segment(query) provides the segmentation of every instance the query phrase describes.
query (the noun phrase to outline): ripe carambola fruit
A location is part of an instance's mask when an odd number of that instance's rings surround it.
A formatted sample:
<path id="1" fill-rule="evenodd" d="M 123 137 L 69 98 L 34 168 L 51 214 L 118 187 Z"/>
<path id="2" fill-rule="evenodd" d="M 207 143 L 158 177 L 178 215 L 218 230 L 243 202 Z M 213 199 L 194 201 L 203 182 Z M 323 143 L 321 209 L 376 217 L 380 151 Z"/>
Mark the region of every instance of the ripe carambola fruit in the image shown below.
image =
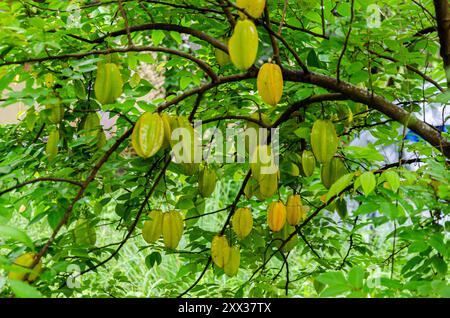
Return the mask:
<path id="1" fill-rule="evenodd" d="M 208 166 L 205 166 L 200 170 L 199 175 L 199 179 L 198 184 L 199 188 L 199 192 L 201 196 L 205 198 L 211 196 L 211 195 L 214 191 L 216 186 L 217 177 L 216 173 L 213 169 Z"/>
<path id="2" fill-rule="evenodd" d="M 118 97 L 122 94 L 123 80 L 119 69 L 117 65 L 113 63 L 99 63 L 97 70 L 97 75 L 94 86 L 94 89 L 97 100 L 102 104 L 110 104 L 115 102 Z"/>
<path id="3" fill-rule="evenodd" d="M 56 124 L 60 123 L 64 117 L 65 110 L 63 105 L 61 105 L 60 101 L 59 101 L 54 104 L 47 105 L 46 108 L 51 110 L 50 111 L 48 118 L 51 123 Z"/>
<path id="4" fill-rule="evenodd" d="M 253 226 L 253 219 L 251 211 L 249 208 L 240 208 L 235 211 L 231 221 L 233 230 L 237 235 L 240 239 L 243 239 L 250 234 L 251 231 Z"/>
<path id="5" fill-rule="evenodd" d="M 324 164 L 323 165 L 321 169 L 321 178 L 322 182 L 327 189 L 331 188 L 332 185 L 340 178 L 347 173 L 347 171 L 342 159 L 335 157 L 333 157 L 330 161 Z"/>
<path id="6" fill-rule="evenodd" d="M 162 234 L 163 220 L 163 215 L 162 211 L 157 210 L 153 210 L 155 211 L 151 211 L 148 215 L 150 220 L 145 221 L 144 224 L 142 231 L 142 234 L 145 241 L 150 244 L 153 243 L 159 239 Z"/>
<path id="7" fill-rule="evenodd" d="M 311 144 L 314 154 L 316 158 L 320 163 L 324 163 L 328 162 L 332 159 L 336 152 L 338 148 L 339 140 L 337 136 L 335 128 L 332 122 L 328 120 L 317 120 L 314 124 L 311 133 Z"/>
<path id="8" fill-rule="evenodd" d="M 310 177 L 313 173 L 316 166 L 316 160 L 313 153 L 310 151 L 303 151 L 301 160 L 302 170 L 305 177 Z"/>
<path id="9" fill-rule="evenodd" d="M 48 157 L 49 160 L 53 160 L 56 156 L 58 152 L 58 147 L 59 139 L 60 137 L 59 132 L 57 129 L 53 129 L 50 133 L 50 134 L 47 141 L 46 148 L 46 153 Z"/>
<path id="10" fill-rule="evenodd" d="M 213 238 L 211 245 L 211 256 L 214 263 L 215 264 L 220 268 L 224 268 L 224 266 L 228 263 L 230 254 L 230 247 L 228 243 L 228 241 L 225 236 L 220 236 L 218 235 Z"/>
<path id="11" fill-rule="evenodd" d="M 36 256 L 34 253 L 29 252 L 24 254 L 20 256 L 14 260 L 12 268 L 7 277 L 12 280 L 25 280 L 26 275 L 28 274 L 27 282 L 32 282 L 36 280 L 42 270 L 42 263 L 40 260 L 38 263 L 30 272 L 30 270 Z"/>
<path id="12" fill-rule="evenodd" d="M 268 216 L 267 218 L 269 227 L 273 232 L 277 232 L 281 230 L 285 224 L 286 222 L 286 208 L 283 202 L 279 201 L 275 202 L 273 202 L 269 205 L 268 212 Z"/>
<path id="13" fill-rule="evenodd" d="M 249 14 L 252 17 L 256 19 L 260 18 L 262 14 L 264 11 L 266 1 L 264 0 L 237 0 L 236 3 L 237 7 L 245 10 L 245 12 Z M 239 14 L 242 19 L 245 19 L 249 17 L 244 13 L 240 11 L 239 10 Z"/>
<path id="14" fill-rule="evenodd" d="M 287 221 L 291 226 L 295 226 L 297 225 L 302 221 L 303 217 L 303 209 L 300 195 L 296 194 L 297 195 L 293 195 L 289 196 L 287 201 L 286 208 L 286 213 L 287 211 L 286 217 Z"/>
<path id="15" fill-rule="evenodd" d="M 234 246 L 229 249 L 229 253 L 228 262 L 225 263 L 224 267 L 224 271 L 227 276 L 231 277 L 235 276 L 238 272 L 240 263 L 240 251 L 239 247 L 235 246 Z"/>
<path id="16" fill-rule="evenodd" d="M 73 234 L 74 234 L 74 238 L 76 243 L 82 245 L 95 245 L 97 237 L 96 236 L 95 228 L 89 224 L 89 222 L 85 219 L 81 219 L 77 221 Z"/>
<path id="17" fill-rule="evenodd" d="M 261 97 L 263 101 L 272 106 L 276 106 L 281 99 L 283 92 L 283 77 L 281 69 L 277 64 L 270 63 L 266 63 L 260 68 L 257 79 L 257 84 L 258 92 Z"/>
<path id="18" fill-rule="evenodd" d="M 256 27 L 252 21 L 248 20 L 239 20 L 236 24 L 233 34 L 229 41 L 229 52 L 231 60 L 237 69 L 242 70 L 248 70 L 254 63 L 256 59 L 258 50 L 258 43 L 259 39 L 258 34 Z"/>
<path id="19" fill-rule="evenodd" d="M 184 222 L 183 217 L 181 213 L 177 211 L 171 211 L 163 214 L 163 218 L 162 233 L 164 243 L 167 248 L 174 249 L 177 247 L 181 239 L 184 228 Z"/>
<path id="20" fill-rule="evenodd" d="M 155 113 L 146 112 L 140 117 L 135 126 L 133 130 L 132 137 L 132 144 L 134 149 L 139 156 L 145 159 L 150 158 L 160 150 L 163 144 L 165 131 L 164 130 L 164 124 L 163 120 L 159 114 Z"/>

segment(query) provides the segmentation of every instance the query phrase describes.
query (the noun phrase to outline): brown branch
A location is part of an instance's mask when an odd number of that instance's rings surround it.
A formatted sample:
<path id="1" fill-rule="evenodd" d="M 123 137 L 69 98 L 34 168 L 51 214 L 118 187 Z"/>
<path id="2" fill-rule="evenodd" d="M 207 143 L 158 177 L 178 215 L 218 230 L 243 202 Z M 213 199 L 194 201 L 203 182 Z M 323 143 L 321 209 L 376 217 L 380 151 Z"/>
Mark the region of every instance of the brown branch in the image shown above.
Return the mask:
<path id="1" fill-rule="evenodd" d="M 233 75 L 225 77 L 221 77 L 217 78 L 215 82 L 205 84 L 199 87 L 186 92 L 165 103 L 165 104 L 160 105 L 157 109 L 158 112 L 161 112 L 169 107 L 178 103 L 184 100 L 189 97 L 206 91 L 222 84 L 240 81 L 246 79 L 254 78 L 256 75 L 256 71 L 251 69 L 248 73 Z"/>
<path id="2" fill-rule="evenodd" d="M 231 207 L 229 206 L 226 207 L 212 212 L 205 213 L 200 215 L 194 216 L 187 218 L 183 219 L 186 221 L 201 218 L 207 216 L 216 214 L 222 212 L 226 211 Z"/>
<path id="3" fill-rule="evenodd" d="M 434 0 L 434 4 L 436 13 L 437 28 L 441 47 L 440 52 L 442 58 L 444 63 L 444 68 L 447 80 L 447 87 L 450 88 L 450 9 L 448 0 Z"/>
<path id="4" fill-rule="evenodd" d="M 340 82 L 340 69 L 342 61 L 343 58 L 347 49 L 348 44 L 352 30 L 353 26 L 354 16 L 355 18 L 354 5 L 354 0 L 351 0 L 351 10 L 350 25 L 344 41 L 343 49 L 342 50 L 338 60 L 336 74 L 337 72 L 337 81 Z"/>
<path id="5" fill-rule="evenodd" d="M 286 81 L 298 81 L 313 84 L 345 95 L 348 99 L 365 104 L 372 108 L 377 110 L 389 117 L 405 125 L 410 129 L 415 132 L 441 152 L 448 158 L 450 158 L 450 142 L 443 137 L 440 132 L 433 127 L 420 120 L 406 110 L 395 105 L 390 102 L 383 97 L 377 95 L 348 83 L 343 82 L 339 82 L 334 78 L 328 76 L 310 72 L 306 74 L 300 71 L 291 71 L 285 69 L 283 73 Z"/>
<path id="6" fill-rule="evenodd" d="M 211 256 L 208 259 L 206 264 L 203 270 L 198 277 L 194 283 L 187 289 L 176 298 L 181 298 L 190 292 L 200 281 L 206 273 L 208 269 L 211 264 L 212 259 Z"/>
<path id="7" fill-rule="evenodd" d="M 342 261 L 339 267 L 338 266 L 338 270 L 341 270 L 344 266 L 348 258 L 353 247 L 354 242 L 353 239 L 353 232 L 356 226 L 357 221 L 359 217 L 357 216 L 354 221 L 353 226 L 352 233 L 350 234 L 349 241 L 349 246 L 345 256 Z"/>
<path id="8" fill-rule="evenodd" d="M 67 183 L 78 186 L 78 187 L 82 187 L 83 185 L 82 183 L 78 181 L 60 178 L 44 177 L 40 177 L 42 178 L 37 178 L 32 180 L 26 181 L 9 188 L 2 191 L 0 191 L 0 196 L 1 196 L 7 193 L 21 188 L 27 185 L 43 182 L 52 182 Z"/>
<path id="9" fill-rule="evenodd" d="M 285 38 L 274 31 L 269 27 L 265 24 L 263 24 L 263 26 L 268 32 L 271 36 L 273 36 L 278 39 L 293 56 L 297 63 L 302 69 L 305 73 L 308 73 L 309 71 L 306 65 L 292 46 L 287 42 Z"/>
<path id="10" fill-rule="evenodd" d="M 232 28 L 234 28 L 234 27 L 236 23 L 234 16 L 231 13 L 228 6 L 227 6 L 223 0 L 219 0 L 217 1 L 222 8 Z"/>
<path id="11" fill-rule="evenodd" d="M 386 124 L 395 121 L 391 119 L 380 122 L 377 122 L 370 124 L 361 125 L 353 126 L 351 128 L 339 135 L 340 136 L 350 135 L 354 130 L 369 128 L 386 125 Z"/>
<path id="12" fill-rule="evenodd" d="M 194 104 L 193 110 L 191 112 L 188 118 L 188 119 L 192 124 L 192 122 L 194 119 L 196 113 L 201 103 L 202 99 L 204 95 L 204 91 L 200 91 L 197 96 L 197 98 Z"/>
<path id="13" fill-rule="evenodd" d="M 302 108 L 306 107 L 314 103 L 328 101 L 339 101 L 348 99 L 344 94 L 336 93 L 329 93 L 331 94 L 314 95 L 295 103 L 282 114 L 274 123 L 271 127 L 278 127 L 282 123 L 289 119 L 293 113 L 297 111 Z"/>
<path id="14" fill-rule="evenodd" d="M 169 31 L 173 31 L 177 32 L 191 35 L 205 41 L 222 50 L 228 52 L 227 48 L 222 42 L 207 34 L 199 30 L 173 24 L 161 23 L 151 23 L 135 26 L 131 26 L 129 29 L 130 33 L 142 31 L 155 30 Z M 121 29 L 107 34 L 103 36 L 96 39 L 92 40 L 93 43 L 101 43 L 105 41 L 109 37 L 114 37 L 122 35 L 126 35 L 126 29 Z"/>
<path id="15" fill-rule="evenodd" d="M 226 228 L 231 220 L 232 217 L 236 209 L 240 199 L 244 194 L 245 192 L 245 188 L 250 179 L 251 175 L 251 169 L 247 174 L 243 181 L 243 182 L 239 191 L 230 207 L 230 212 L 221 231 L 220 230 L 220 235 L 224 234 Z"/>
<path id="16" fill-rule="evenodd" d="M 120 117 L 124 119 L 126 121 L 132 126 L 136 125 L 135 124 L 135 122 L 134 122 L 126 115 L 117 110 L 112 109 L 105 112 L 115 114 Z M 101 109 L 95 109 L 77 110 L 75 109 L 71 111 L 74 113 L 94 113 L 99 112 L 104 110 Z"/>
<path id="17" fill-rule="evenodd" d="M 41 127 L 35 137 L 32 142 L 32 144 L 35 144 L 38 140 L 42 134 L 45 128 L 46 124 L 45 123 L 41 125 Z"/>
<path id="18" fill-rule="evenodd" d="M 110 157 L 119 147 L 132 133 L 132 128 L 122 135 L 106 153 L 102 157 L 94 167 L 89 175 L 83 183 L 80 188 L 77 194 L 65 212 L 62 219 L 55 228 L 50 237 L 42 248 L 37 254 L 30 268 L 36 266 L 47 251 L 55 239 L 57 235 L 61 229 L 68 221 L 72 213 L 73 209 L 75 205 L 84 195 L 84 193 L 90 184 L 95 178 L 98 172 L 103 165 L 107 162 Z"/>
<path id="19" fill-rule="evenodd" d="M 268 258 L 264 260 L 262 265 L 261 265 L 253 272 L 251 276 L 247 281 L 251 281 L 256 274 L 264 268 L 273 257 L 276 253 L 280 252 L 289 241 L 304 227 L 324 209 L 329 205 L 337 198 L 342 194 L 354 187 L 352 186 L 354 185 L 350 185 L 338 194 L 329 199 L 328 202 L 326 202 L 316 209 L 314 213 L 309 216 L 303 223 L 296 227 L 297 230 L 290 234 L 281 244 Z"/>
<path id="20" fill-rule="evenodd" d="M 312 252 L 317 258 L 322 259 L 321 257 L 315 250 L 303 234 L 301 230 L 299 230 L 298 233 L 299 235 L 302 239 L 307 245 Z"/>
<path id="21" fill-rule="evenodd" d="M 211 13 L 220 14 L 224 13 L 222 11 L 209 8 L 204 8 L 198 7 L 191 5 L 186 5 L 170 3 L 162 1 L 150 0 L 144 0 L 143 2 L 147 3 L 158 4 L 175 8 L 190 10 L 197 11 L 201 13 Z"/>
<path id="22" fill-rule="evenodd" d="M 442 92 L 446 91 L 434 80 L 421 71 L 414 67 L 410 65 L 406 64 L 403 65 L 409 70 L 415 73 L 420 76 L 427 81 L 432 84 L 436 87 Z M 399 60 L 389 56 L 378 53 L 372 50 L 368 50 L 368 52 L 381 58 L 396 63 L 400 63 L 400 61 Z"/>
<path id="23" fill-rule="evenodd" d="M 129 25 L 128 18 L 126 13 L 124 9 L 122 4 L 122 0 L 118 0 L 118 3 L 119 9 L 124 20 L 124 23 L 128 41 L 128 47 L 132 47 L 134 46 L 131 35 Z"/>
<path id="24" fill-rule="evenodd" d="M 53 60 L 78 59 L 93 55 L 107 55 L 113 53 L 140 52 L 160 52 L 179 56 L 187 59 L 195 63 L 213 79 L 211 80 L 216 80 L 217 76 L 210 66 L 206 62 L 187 53 L 169 48 L 159 47 L 144 46 L 142 47 L 112 48 L 104 50 L 97 50 L 81 53 L 72 53 L 53 56 L 49 56 L 40 58 L 32 58 L 24 60 L 14 61 L 8 61 L 0 64 L 0 66 L 21 64 L 41 62 Z"/>
<path id="25" fill-rule="evenodd" d="M 325 15 L 325 11 L 324 0 L 321 0 L 321 4 L 320 2 L 321 8 L 321 16 L 322 32 L 323 36 L 326 36 L 326 32 Z"/>
<path id="26" fill-rule="evenodd" d="M 273 55 L 275 60 L 277 64 L 281 67 L 281 60 L 280 53 L 279 49 L 278 44 L 274 35 L 270 34 L 271 46 L 272 44 L 273 51 Z M 264 16 L 266 25 L 271 29 L 270 12 L 269 14 L 268 5 L 266 2 L 266 5 L 264 9 Z M 280 26 L 280 30 L 281 32 L 281 28 Z"/>
<path id="27" fill-rule="evenodd" d="M 131 225 L 125 238 L 120 242 L 118 247 L 107 258 L 91 267 L 85 270 L 80 272 L 77 277 L 94 270 L 102 266 L 108 262 L 116 256 L 132 235 L 145 209 L 148 202 L 165 174 L 168 167 L 171 161 L 170 155 L 166 160 L 165 164 L 160 173 L 156 178 L 151 189 L 149 191 L 145 197 L 140 207 L 132 224 Z"/>
<path id="28" fill-rule="evenodd" d="M 437 30 L 438 29 L 434 26 L 431 26 L 418 31 L 412 36 L 417 37 L 418 37 L 426 35 L 430 33 L 436 32 Z"/>
<path id="29" fill-rule="evenodd" d="M 202 121 L 202 124 L 207 124 L 213 122 L 225 120 L 243 120 L 245 121 L 254 123 L 264 128 L 271 128 L 271 125 L 268 125 L 261 121 L 251 117 L 235 115 L 223 115 L 225 116 L 220 116 L 207 119 Z"/>
<path id="30" fill-rule="evenodd" d="M 427 14 L 429 15 L 431 19 L 435 19 L 435 16 L 423 5 L 419 2 L 415 0 L 412 0 L 412 2 L 418 6 L 424 11 L 425 15 Z"/>

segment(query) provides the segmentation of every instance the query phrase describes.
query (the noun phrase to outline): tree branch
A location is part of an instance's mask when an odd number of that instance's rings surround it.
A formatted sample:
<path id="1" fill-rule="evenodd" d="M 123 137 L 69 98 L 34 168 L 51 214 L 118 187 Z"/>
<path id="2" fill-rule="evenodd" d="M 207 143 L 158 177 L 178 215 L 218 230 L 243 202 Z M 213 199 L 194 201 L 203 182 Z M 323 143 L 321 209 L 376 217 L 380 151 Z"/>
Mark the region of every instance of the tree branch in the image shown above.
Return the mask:
<path id="1" fill-rule="evenodd" d="M 427 81 L 432 84 L 442 92 L 446 92 L 445 91 L 440 84 L 424 73 L 416 68 L 410 65 L 406 64 L 403 65 L 409 70 L 415 73 Z M 399 60 L 389 56 L 378 53 L 372 50 L 368 50 L 368 52 L 380 58 L 396 63 L 400 63 L 400 61 Z"/>
<path id="2" fill-rule="evenodd" d="M 1 63 L 0 62 L 0 66 L 21 64 L 41 62 L 53 60 L 78 59 L 93 55 L 107 55 L 113 53 L 140 52 L 160 52 L 179 56 L 187 59 L 195 63 L 204 71 L 210 76 L 213 81 L 217 79 L 217 76 L 210 66 L 206 62 L 187 53 L 169 48 L 159 47 L 144 46 L 142 47 L 111 48 L 104 50 L 99 50 L 91 51 L 80 53 L 72 53 L 53 56 L 48 56 L 40 58 L 32 58 L 24 60 L 14 61 L 9 61 Z"/>
<path id="3" fill-rule="evenodd" d="M 433 0 L 435 8 L 436 14 L 437 27 L 441 48 L 440 53 L 444 63 L 444 69 L 446 74 L 447 80 L 447 87 L 450 88 L 450 13 L 449 4 L 448 0 Z"/>
<path id="4" fill-rule="evenodd" d="M 351 10 L 350 25 L 344 41 L 343 49 L 342 50 L 338 60 L 336 73 L 337 75 L 337 81 L 340 82 L 340 69 L 342 61 L 343 58 L 347 49 L 348 44 L 352 30 L 353 26 L 354 16 L 355 18 L 354 7 L 354 0 L 351 0 Z"/>
<path id="5" fill-rule="evenodd" d="M 298 81 L 312 84 L 341 93 L 351 100 L 362 103 L 405 125 L 410 129 L 415 132 L 441 152 L 448 158 L 450 158 L 450 142 L 442 137 L 441 133 L 431 126 L 420 120 L 410 113 L 402 108 L 398 107 L 382 97 L 348 83 L 342 82 L 338 82 L 335 78 L 311 72 L 307 74 L 301 71 L 283 70 L 285 80 Z"/>
<path id="6" fill-rule="evenodd" d="M 94 167 L 89 175 L 83 183 L 80 188 L 76 196 L 65 212 L 61 220 L 55 228 L 49 239 L 43 247 L 37 254 L 30 268 L 32 268 L 38 264 L 40 260 L 47 251 L 61 229 L 68 221 L 72 213 L 73 209 L 75 205 L 83 196 L 90 183 L 94 180 L 98 172 L 103 165 L 107 162 L 109 158 L 119 147 L 132 133 L 132 128 L 123 134 L 114 144 L 103 156 Z"/>
<path id="7" fill-rule="evenodd" d="M 41 177 L 43 178 L 38 178 L 21 183 L 9 188 L 2 191 L 0 191 L 0 197 L 5 194 L 21 188 L 27 185 L 43 182 L 54 182 L 67 183 L 78 186 L 78 187 L 82 187 L 83 185 L 81 182 L 73 180 L 59 178 L 45 177 Z"/>

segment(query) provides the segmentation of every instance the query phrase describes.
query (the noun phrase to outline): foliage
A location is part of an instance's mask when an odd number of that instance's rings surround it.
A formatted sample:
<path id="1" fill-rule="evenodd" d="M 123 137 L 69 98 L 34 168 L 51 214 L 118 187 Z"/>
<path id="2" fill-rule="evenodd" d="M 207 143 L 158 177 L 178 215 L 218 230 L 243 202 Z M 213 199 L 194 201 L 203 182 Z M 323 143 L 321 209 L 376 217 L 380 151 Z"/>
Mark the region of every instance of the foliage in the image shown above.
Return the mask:
<path id="1" fill-rule="evenodd" d="M 450 297 L 448 281 L 450 174 L 448 170 L 449 147 L 448 134 L 429 128 L 420 114 L 429 108 L 441 114 L 449 99 L 437 32 L 424 29 L 435 25 L 433 0 L 420 0 L 422 7 L 411 1 L 378 0 L 332 1 L 267 1 L 268 15 L 256 20 L 259 38 L 258 60 L 248 72 L 239 71 L 230 63 L 222 67 L 216 62 L 216 49 L 227 50 L 223 39 L 231 37 L 233 21 L 240 13 L 230 1 L 177 0 L 155 1 L 37 1 L 0 1 L 0 87 L 2 108 L 20 101 L 27 107 L 18 124 L 0 126 L 0 296 L 5 297 L 100 297 L 153 296 L 270 297 L 294 296 L 309 297 Z M 217 185 L 211 197 L 203 198 L 198 189 L 198 173 L 188 173 L 170 160 L 166 149 L 145 160 L 137 156 L 131 145 L 131 130 L 142 113 L 156 111 L 203 121 L 203 129 L 246 128 L 249 123 L 267 126 L 265 118 L 251 116 L 257 112 L 266 115 L 270 125 L 280 126 L 281 170 L 278 194 L 264 200 L 244 197 L 243 189 L 250 180 L 249 163 L 210 164 L 217 174 Z M 340 139 L 337 156 L 344 160 L 347 172 L 328 189 L 322 184 L 319 164 L 309 178 L 301 175 L 301 151 L 311 150 L 310 131 L 317 119 L 332 120 Z M 181 211 L 185 219 L 184 235 L 176 250 L 166 248 L 162 239 L 148 245 L 140 233 L 150 210 Z M 282 200 L 297 192 L 310 211 L 291 235 L 278 238 L 267 226 L 267 208 L 271 202 Z M 94 85 L 98 63 L 111 62 L 118 65 L 124 83 L 122 95 L 113 103 L 102 105 L 95 99 Z M 281 63 L 284 80 L 283 97 L 277 106 L 266 105 L 257 93 L 257 69 L 270 60 Z M 228 278 L 223 270 L 211 263 L 210 252 L 212 237 L 224 233 L 232 246 L 240 246 L 240 268 L 236 277 Z M 6 277 L 16 256 L 32 251 L 41 253 L 44 269 L 36 282 L 7 281 Z M 231 229 L 230 219 L 236 208 L 252 208 L 253 230 L 241 241 Z M 102 127 L 108 137 L 106 142 L 83 128 L 86 115 L 96 111 L 101 112 L 104 120 L 115 120 L 114 127 Z M 96 231 L 96 239 L 74 240 L 78 220 Z M 46 153 L 46 142 L 53 129 L 59 130 L 58 152 L 49 158 Z M 163 78 L 161 85 L 144 77 L 141 70 L 150 65 Z M 382 147 L 390 147 L 391 152 L 414 155 L 391 164 Z M 371 134 L 377 141 L 362 148 L 352 143 L 363 134 Z M 64 108 L 63 121 L 53 120 L 51 105 L 60 103 Z M 417 143 L 405 138 L 411 128 L 420 138 Z M 349 214 L 337 213 L 343 202 Z M 19 90 L 12 89 L 12 83 L 21 85 Z"/>

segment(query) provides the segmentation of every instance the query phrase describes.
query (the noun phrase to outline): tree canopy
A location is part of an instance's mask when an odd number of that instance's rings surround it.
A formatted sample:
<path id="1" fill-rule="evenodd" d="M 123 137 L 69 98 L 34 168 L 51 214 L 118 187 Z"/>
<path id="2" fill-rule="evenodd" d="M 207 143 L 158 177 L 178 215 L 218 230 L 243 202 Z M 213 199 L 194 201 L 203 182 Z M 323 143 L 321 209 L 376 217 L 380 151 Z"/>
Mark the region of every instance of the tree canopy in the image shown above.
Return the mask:
<path id="1" fill-rule="evenodd" d="M 0 107 L 21 103 L 26 107 L 18 123 L 0 126 L 0 296 L 90 297 L 173 297 L 177 296 L 222 297 L 336 297 L 450 297 L 448 281 L 450 174 L 448 170 L 450 142 L 447 130 L 450 77 L 450 13 L 448 0 L 395 1 L 391 0 L 277 0 L 259 1 L 195 0 L 0 1 Z M 247 149 L 244 162 L 238 162 L 234 147 L 230 150 L 233 161 L 194 163 L 176 163 L 171 154 L 174 142 L 167 140 L 167 132 L 179 127 L 192 131 L 194 127 L 226 134 L 231 128 L 242 133 L 251 128 L 278 128 L 280 162 L 276 164 L 278 172 L 262 176 L 259 164 L 249 163 L 252 153 Z M 224 142 L 212 134 L 201 139 L 203 150 Z M 270 145 L 274 130 L 266 141 Z"/>

